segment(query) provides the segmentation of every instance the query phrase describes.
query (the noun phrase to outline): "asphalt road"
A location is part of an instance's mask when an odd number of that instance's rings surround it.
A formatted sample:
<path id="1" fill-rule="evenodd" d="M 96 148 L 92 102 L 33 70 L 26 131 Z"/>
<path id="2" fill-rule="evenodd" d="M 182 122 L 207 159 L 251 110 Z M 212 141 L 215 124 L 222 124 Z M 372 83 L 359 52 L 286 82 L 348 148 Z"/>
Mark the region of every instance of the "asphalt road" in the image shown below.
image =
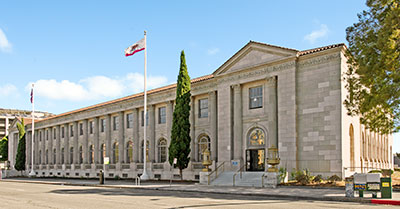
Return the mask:
<path id="1" fill-rule="evenodd" d="M 122 189 L 98 187 L 67 186 L 28 183 L 8 182 L 0 182 L 0 208 L 4 209 L 25 208 L 88 208 L 100 209 L 103 208 L 116 208 L 120 209 L 127 208 L 143 208 L 147 209 L 166 208 L 244 208 L 248 209 L 253 208 L 278 208 L 280 209 L 293 208 L 299 209 L 304 208 L 370 208 L 390 208 L 395 206 L 390 206 L 363 204 L 343 202 L 333 202 L 307 201 L 283 199 L 269 199 L 264 197 L 254 196 L 197 193 L 191 192 L 178 192 L 132 189 Z"/>

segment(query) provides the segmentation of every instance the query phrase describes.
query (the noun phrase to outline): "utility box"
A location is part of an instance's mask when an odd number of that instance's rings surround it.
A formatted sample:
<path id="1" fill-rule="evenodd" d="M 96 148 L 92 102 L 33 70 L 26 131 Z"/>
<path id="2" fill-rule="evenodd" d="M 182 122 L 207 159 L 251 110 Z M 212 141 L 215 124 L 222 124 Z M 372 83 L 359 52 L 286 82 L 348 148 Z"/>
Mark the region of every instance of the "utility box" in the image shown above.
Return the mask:
<path id="1" fill-rule="evenodd" d="M 381 198 L 386 198 L 391 199 L 392 197 L 392 182 L 390 177 L 384 177 L 380 179 L 381 181 Z"/>

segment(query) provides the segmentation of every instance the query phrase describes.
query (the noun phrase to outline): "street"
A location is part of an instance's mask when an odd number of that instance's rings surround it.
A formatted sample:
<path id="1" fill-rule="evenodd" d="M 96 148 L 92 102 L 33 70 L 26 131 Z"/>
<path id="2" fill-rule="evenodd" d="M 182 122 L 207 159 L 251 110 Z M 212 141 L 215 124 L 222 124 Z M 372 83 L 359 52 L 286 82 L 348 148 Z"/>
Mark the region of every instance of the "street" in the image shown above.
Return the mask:
<path id="1" fill-rule="evenodd" d="M 93 208 L 97 209 L 104 208 L 199 208 L 281 208 L 294 208 L 298 209 L 305 208 L 375 208 L 384 207 L 381 205 L 374 205 L 343 202 L 306 201 L 283 199 L 279 200 L 275 199 L 269 199 L 265 197 L 255 196 L 232 195 L 188 192 L 178 192 L 135 189 L 122 189 L 99 187 L 77 186 L 65 186 L 45 184 L 19 183 L 17 182 L 0 182 L 0 195 L 2 199 L 0 203 L 0 208 L 12 209 L 15 208 Z M 395 206 L 384 206 L 389 208 Z"/>

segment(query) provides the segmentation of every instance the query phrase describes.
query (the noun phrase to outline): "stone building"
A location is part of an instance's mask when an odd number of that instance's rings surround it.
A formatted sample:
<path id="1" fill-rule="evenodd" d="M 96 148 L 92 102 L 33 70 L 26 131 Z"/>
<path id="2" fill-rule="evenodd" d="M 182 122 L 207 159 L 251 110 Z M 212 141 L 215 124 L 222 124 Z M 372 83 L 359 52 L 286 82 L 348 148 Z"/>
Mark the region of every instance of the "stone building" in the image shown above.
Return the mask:
<path id="1" fill-rule="evenodd" d="M 18 117 L 23 118 L 31 117 L 31 111 L 14 109 L 4 109 L 0 108 L 0 139 L 1 139 L 9 134 L 9 128 L 10 126 Z M 53 115 L 55 115 L 50 113 L 44 112 L 36 112 L 35 115 L 36 118 L 43 118 L 48 117 Z"/>
<path id="2" fill-rule="evenodd" d="M 360 123 L 358 117 L 349 117 L 343 105 L 346 94 L 342 74 L 347 71 L 346 59 L 344 55 L 346 47 L 343 43 L 302 51 L 251 41 L 242 48 L 210 75 L 206 75 L 192 80 L 191 125 L 191 161 L 188 167 L 183 173 L 183 178 L 189 180 L 197 180 L 202 167 L 202 152 L 206 149 L 211 150 L 212 170 L 223 163 L 226 171 L 237 171 L 243 166 L 246 171 L 265 171 L 268 148 L 276 143 L 279 150 L 280 163 L 279 167 L 286 167 L 289 172 L 294 169 L 307 169 L 314 174 L 347 176 L 354 172 L 364 172 L 373 168 L 392 168 L 392 136 L 376 134 L 365 129 Z M 148 91 L 148 124 L 143 124 L 143 93 L 129 96 L 50 117 L 35 123 L 34 160 L 34 169 L 38 176 L 95 177 L 103 165 L 104 156 L 110 157 L 110 164 L 106 166 L 107 177 L 132 178 L 143 172 L 143 128 L 147 129 L 148 158 L 147 169 L 151 179 L 168 179 L 180 172 L 176 169 L 171 169 L 167 161 L 176 84 Z M 27 139 L 27 168 L 30 168 L 31 156 L 31 141 Z M 27 138 L 31 138 L 31 126 L 27 125 Z"/>

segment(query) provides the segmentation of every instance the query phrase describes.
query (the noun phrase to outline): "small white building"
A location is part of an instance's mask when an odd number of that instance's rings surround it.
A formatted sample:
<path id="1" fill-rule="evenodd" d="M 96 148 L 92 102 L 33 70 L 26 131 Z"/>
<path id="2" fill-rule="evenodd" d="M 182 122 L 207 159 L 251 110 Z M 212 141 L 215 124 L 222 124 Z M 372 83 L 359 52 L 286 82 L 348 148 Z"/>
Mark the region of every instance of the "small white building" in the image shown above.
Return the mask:
<path id="1" fill-rule="evenodd" d="M 188 167 L 183 173 L 183 178 L 189 180 L 197 180 L 202 167 L 202 152 L 206 149 L 211 150 L 212 168 L 224 163 L 226 170 L 237 171 L 243 166 L 246 171 L 266 171 L 267 148 L 275 144 L 279 148 L 280 167 L 286 167 L 289 172 L 295 169 L 307 169 L 313 174 L 348 176 L 355 172 L 365 172 L 371 169 L 393 168 L 392 147 L 393 139 L 392 135 L 380 135 L 369 131 L 361 125 L 358 117 L 349 117 L 343 103 L 347 94 L 342 76 L 347 70 L 344 44 L 338 44 L 302 51 L 250 41 L 222 65 L 212 73 L 192 80 L 191 127 L 191 161 Z M 91 177 L 96 177 L 103 164 L 104 156 L 110 157 L 112 163 L 106 166 L 108 177 L 132 178 L 143 172 L 143 128 L 147 128 L 148 157 L 147 168 L 151 179 L 169 179 L 171 175 L 177 175 L 180 171 L 171 168 L 167 161 L 176 85 L 174 84 L 148 91 L 148 124 L 143 125 L 143 93 L 136 94 L 50 117 L 35 123 L 34 160 L 34 169 L 38 176 Z M 27 174 L 30 170 L 31 154 L 31 126 L 27 124 Z M 10 136 L 10 153 L 15 153 L 16 147 L 14 131 Z M 172 73 L 177 73 L 177 69 L 168 69 Z M 15 157 L 9 156 L 13 166 Z"/>

